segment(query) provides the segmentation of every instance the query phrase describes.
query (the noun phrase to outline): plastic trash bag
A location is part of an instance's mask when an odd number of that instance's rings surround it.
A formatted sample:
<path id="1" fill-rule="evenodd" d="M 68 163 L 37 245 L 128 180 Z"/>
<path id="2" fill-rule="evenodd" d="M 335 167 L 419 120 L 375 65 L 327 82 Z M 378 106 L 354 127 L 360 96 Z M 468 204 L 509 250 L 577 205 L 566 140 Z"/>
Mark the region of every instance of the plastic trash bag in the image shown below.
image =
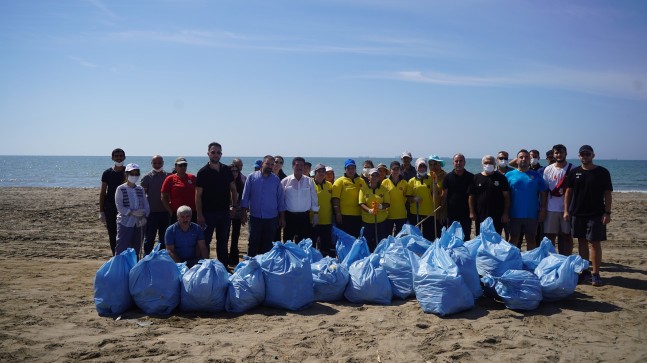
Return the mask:
<path id="1" fill-rule="evenodd" d="M 308 238 L 309 239 L 305 239 L 298 243 L 299 248 L 300 247 L 306 252 L 308 260 L 311 264 L 315 262 L 320 261 L 323 257 L 323 256 L 320 251 L 313 247 L 313 242 L 312 240 Z"/>
<path id="2" fill-rule="evenodd" d="M 383 239 L 378 243 L 373 253 L 382 256 L 388 247 L 395 243 L 395 238 L 394 240 L 393 236 L 390 235 Z"/>
<path id="3" fill-rule="evenodd" d="M 490 275 L 484 276 L 481 280 L 486 286 L 495 290 L 497 295 L 504 303 L 507 308 L 515 310 L 533 310 L 538 307 L 543 298 L 542 287 L 538 277 L 534 273 L 524 270 L 508 270 L 500 277 L 494 277 Z"/>
<path id="4" fill-rule="evenodd" d="M 411 262 L 409 256 L 409 251 L 403 243 L 403 239 L 398 239 L 391 243 L 381 256 L 381 266 L 386 272 L 390 282 L 393 294 L 395 296 L 402 299 L 406 299 L 414 294 L 413 285 L 413 275 Z M 388 236 L 392 239 L 394 237 Z"/>
<path id="5" fill-rule="evenodd" d="M 523 264 L 520 249 L 504 240 L 501 235 L 495 231 L 491 218 L 487 218 L 481 225 L 481 231 L 480 235 L 481 243 L 478 248 L 477 252 L 476 263 L 478 273 L 482 276 L 489 274 L 496 277 L 501 276 L 508 270 L 519 270 L 523 269 Z"/>
<path id="6" fill-rule="evenodd" d="M 118 255 L 113 257 L 102 265 L 96 272 L 94 282 L 94 302 L 99 315 L 117 315 L 126 311 L 132 307 L 134 303 L 130 294 L 129 287 L 129 272 L 135 265 L 137 261 L 136 251 L 133 248 L 129 248 Z"/>
<path id="7" fill-rule="evenodd" d="M 229 282 L 227 292 L 225 308 L 227 312 L 240 313 L 247 311 L 263 303 L 265 296 L 265 282 L 260 264 L 256 258 L 242 261 L 236 266 L 235 272 L 229 278 Z"/>
<path id="8" fill-rule="evenodd" d="M 539 278 L 542 288 L 542 292 L 544 300 L 549 301 L 555 301 L 563 299 L 570 295 L 575 291 L 578 280 L 578 274 L 589 268 L 589 261 L 583 259 L 578 255 L 565 256 L 557 254 L 552 254 L 543 259 L 539 264 L 535 270 L 535 274 Z"/>
<path id="9" fill-rule="evenodd" d="M 383 305 L 387 305 L 391 304 L 392 294 L 391 284 L 385 271 L 379 264 L 379 256 L 371 253 L 371 255 L 353 263 L 349 268 L 350 280 L 343 295 L 351 302 L 356 303 L 373 303 Z"/>
<path id="10" fill-rule="evenodd" d="M 356 239 L 356 237 L 350 235 L 334 226 L 332 228 L 332 236 L 335 243 L 337 257 L 339 261 L 343 261 L 343 260 L 350 250 L 352 246 Z"/>
<path id="11" fill-rule="evenodd" d="M 402 228 L 396 235 L 396 239 L 399 238 L 409 236 L 415 236 L 422 237 L 422 233 L 419 228 L 413 225 L 406 223 L 405 223 Z"/>
<path id="12" fill-rule="evenodd" d="M 213 259 L 205 259 L 201 260 L 184 274 L 181 279 L 182 285 L 181 291 L 180 310 L 186 311 L 220 312 L 225 310 L 226 296 L 229 283 L 229 274 L 226 268 L 220 261 Z"/>
<path id="13" fill-rule="evenodd" d="M 135 265 L 129 274 L 129 289 L 132 297 L 138 307 L 147 314 L 156 314 L 165 315 L 169 314 L 179 305 L 180 299 L 180 273 L 177 265 L 174 261 L 168 254 L 166 250 L 155 250 L 146 256 Z"/>
<path id="14" fill-rule="evenodd" d="M 266 289 L 264 305 L 291 310 L 299 310 L 308 307 L 314 300 L 313 281 L 311 269 L 311 265 L 307 260 L 306 252 L 300 247 L 292 242 L 283 243 L 279 242 L 274 242 L 274 247 L 268 252 L 261 257 L 260 262 L 265 282 Z"/>
<path id="15" fill-rule="evenodd" d="M 348 269 L 331 257 L 326 257 L 311 265 L 315 301 L 335 301 L 343 299 L 345 290 L 350 278 Z"/>
<path id="16" fill-rule="evenodd" d="M 371 254 L 370 252 L 365 238 L 362 236 L 354 241 L 350 249 L 346 255 L 343 260 L 340 260 L 343 265 L 349 269 L 349 268 L 354 262 L 362 259 L 369 256 Z"/>
<path id="17" fill-rule="evenodd" d="M 441 236 L 435 243 L 439 243 L 448 253 L 458 268 L 460 273 L 473 295 L 474 299 L 480 298 L 483 294 L 480 278 L 476 265 L 476 259 L 464 245 L 463 239 L 464 235 L 461 225 L 455 221 L 447 229 L 443 228 Z"/>
<path id="18" fill-rule="evenodd" d="M 521 255 L 524 269 L 533 272 L 539 264 L 544 258 L 548 256 L 552 253 L 557 253 L 552 243 L 548 238 L 544 237 L 538 247 L 532 250 L 528 251 L 521 252 Z"/>
<path id="19" fill-rule="evenodd" d="M 414 289 L 418 302 L 425 313 L 432 313 L 443 316 L 467 310 L 474 306 L 474 297 L 460 273 L 458 267 L 447 252 L 439 243 L 435 243 L 420 259 L 410 251 L 414 281 Z"/>

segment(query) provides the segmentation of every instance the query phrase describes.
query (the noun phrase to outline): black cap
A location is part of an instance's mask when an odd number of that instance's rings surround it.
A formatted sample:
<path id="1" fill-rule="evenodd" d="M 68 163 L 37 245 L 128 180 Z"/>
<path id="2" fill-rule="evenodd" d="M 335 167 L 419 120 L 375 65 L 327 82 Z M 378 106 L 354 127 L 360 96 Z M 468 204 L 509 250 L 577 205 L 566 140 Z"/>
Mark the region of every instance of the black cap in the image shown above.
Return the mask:
<path id="1" fill-rule="evenodd" d="M 589 145 L 584 145 L 580 147 L 579 152 L 579 153 L 584 152 L 589 152 L 593 153 L 594 152 L 592 147 Z"/>

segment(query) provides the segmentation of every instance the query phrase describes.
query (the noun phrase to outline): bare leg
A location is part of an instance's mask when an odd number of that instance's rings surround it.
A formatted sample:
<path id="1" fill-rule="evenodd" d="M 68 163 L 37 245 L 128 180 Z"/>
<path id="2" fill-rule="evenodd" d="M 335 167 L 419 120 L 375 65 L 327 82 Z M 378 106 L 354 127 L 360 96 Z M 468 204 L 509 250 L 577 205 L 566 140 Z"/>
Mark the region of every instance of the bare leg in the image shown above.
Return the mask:
<path id="1" fill-rule="evenodd" d="M 532 234 L 525 234 L 525 235 L 527 250 L 528 251 L 535 249 L 537 247 L 536 236 L 537 235 L 530 233 Z"/>
<path id="2" fill-rule="evenodd" d="M 559 253 L 565 255 L 565 256 L 569 256 L 572 254 L 573 250 L 573 239 L 571 235 L 570 234 L 562 233 L 561 235 L 560 233 L 559 249 Z"/>
<path id="3" fill-rule="evenodd" d="M 578 251 L 581 258 L 585 260 L 589 260 L 589 249 L 588 242 L 589 241 L 584 238 L 578 238 Z"/>
<path id="4" fill-rule="evenodd" d="M 590 241 L 589 244 L 590 257 L 592 264 L 592 270 L 593 274 L 599 274 L 599 270 L 601 263 L 602 256 L 601 241 Z"/>

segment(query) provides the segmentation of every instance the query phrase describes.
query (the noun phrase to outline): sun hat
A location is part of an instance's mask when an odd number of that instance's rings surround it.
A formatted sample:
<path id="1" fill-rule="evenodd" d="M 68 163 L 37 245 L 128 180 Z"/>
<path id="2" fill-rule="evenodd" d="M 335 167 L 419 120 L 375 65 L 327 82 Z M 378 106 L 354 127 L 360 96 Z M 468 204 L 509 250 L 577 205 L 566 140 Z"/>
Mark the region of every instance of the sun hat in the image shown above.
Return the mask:
<path id="1" fill-rule="evenodd" d="M 427 168 L 427 164 L 424 158 L 418 158 L 415 163 L 415 164 L 417 170 L 419 166 L 424 164 Z"/>
<path id="2" fill-rule="evenodd" d="M 445 162 L 437 155 L 430 155 L 428 159 L 428 160 L 433 161 L 435 161 L 439 163 L 441 167 L 443 167 L 445 166 Z"/>
<path id="3" fill-rule="evenodd" d="M 140 166 L 138 164 L 134 163 L 130 163 L 126 165 L 125 171 L 128 172 L 134 170 L 140 170 Z"/>

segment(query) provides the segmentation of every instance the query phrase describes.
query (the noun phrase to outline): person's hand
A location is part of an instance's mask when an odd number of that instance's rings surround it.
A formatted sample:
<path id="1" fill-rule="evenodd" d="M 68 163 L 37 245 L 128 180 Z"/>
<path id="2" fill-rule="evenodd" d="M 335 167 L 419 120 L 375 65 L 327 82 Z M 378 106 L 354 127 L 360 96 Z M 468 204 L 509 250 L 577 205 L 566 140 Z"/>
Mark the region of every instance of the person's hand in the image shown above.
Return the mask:
<path id="1" fill-rule="evenodd" d="M 547 212 L 545 211 L 547 210 L 540 210 L 539 212 L 538 221 L 541 223 L 545 220 Z"/>
<path id="2" fill-rule="evenodd" d="M 337 225 L 341 225 L 343 224 L 342 222 L 342 218 L 341 214 L 337 214 L 335 217 L 336 223 Z"/>
<path id="3" fill-rule="evenodd" d="M 319 218 L 318 214 L 313 214 L 312 223 L 313 226 L 317 226 L 319 222 Z"/>
<path id="4" fill-rule="evenodd" d="M 476 216 L 474 212 L 470 212 L 470 215 L 469 216 L 471 221 L 475 221 L 476 220 Z"/>
<path id="5" fill-rule="evenodd" d="M 105 225 L 106 223 L 106 219 L 105 212 L 100 212 L 99 217 L 100 221 Z"/>
<path id="6" fill-rule="evenodd" d="M 413 199 L 416 204 L 420 203 L 422 201 L 422 197 L 418 196 L 415 196 Z"/>
<path id="7" fill-rule="evenodd" d="M 248 220 L 248 218 L 247 214 L 245 210 L 243 210 L 243 212 L 241 214 L 241 223 L 242 225 L 246 225 Z"/>
<path id="8" fill-rule="evenodd" d="M 144 217 L 140 217 L 142 218 L 139 218 L 136 225 L 138 226 L 136 227 L 142 227 L 146 225 L 147 221 L 148 220 Z"/>
<path id="9" fill-rule="evenodd" d="M 603 225 L 604 225 L 608 224 L 611 220 L 610 214 L 605 213 L 602 217 L 602 221 Z"/>
<path id="10" fill-rule="evenodd" d="M 145 210 L 141 209 L 136 209 L 138 210 L 132 210 L 130 214 L 136 217 L 144 217 L 145 215 Z"/>
<path id="11" fill-rule="evenodd" d="M 570 221 L 570 214 L 566 209 L 563 214 L 563 219 L 566 221 Z"/>
<path id="12" fill-rule="evenodd" d="M 503 213 L 505 214 L 502 214 L 501 221 L 503 225 L 504 223 L 504 225 L 509 223 L 510 219 L 509 220 L 509 215 L 507 213 Z"/>

